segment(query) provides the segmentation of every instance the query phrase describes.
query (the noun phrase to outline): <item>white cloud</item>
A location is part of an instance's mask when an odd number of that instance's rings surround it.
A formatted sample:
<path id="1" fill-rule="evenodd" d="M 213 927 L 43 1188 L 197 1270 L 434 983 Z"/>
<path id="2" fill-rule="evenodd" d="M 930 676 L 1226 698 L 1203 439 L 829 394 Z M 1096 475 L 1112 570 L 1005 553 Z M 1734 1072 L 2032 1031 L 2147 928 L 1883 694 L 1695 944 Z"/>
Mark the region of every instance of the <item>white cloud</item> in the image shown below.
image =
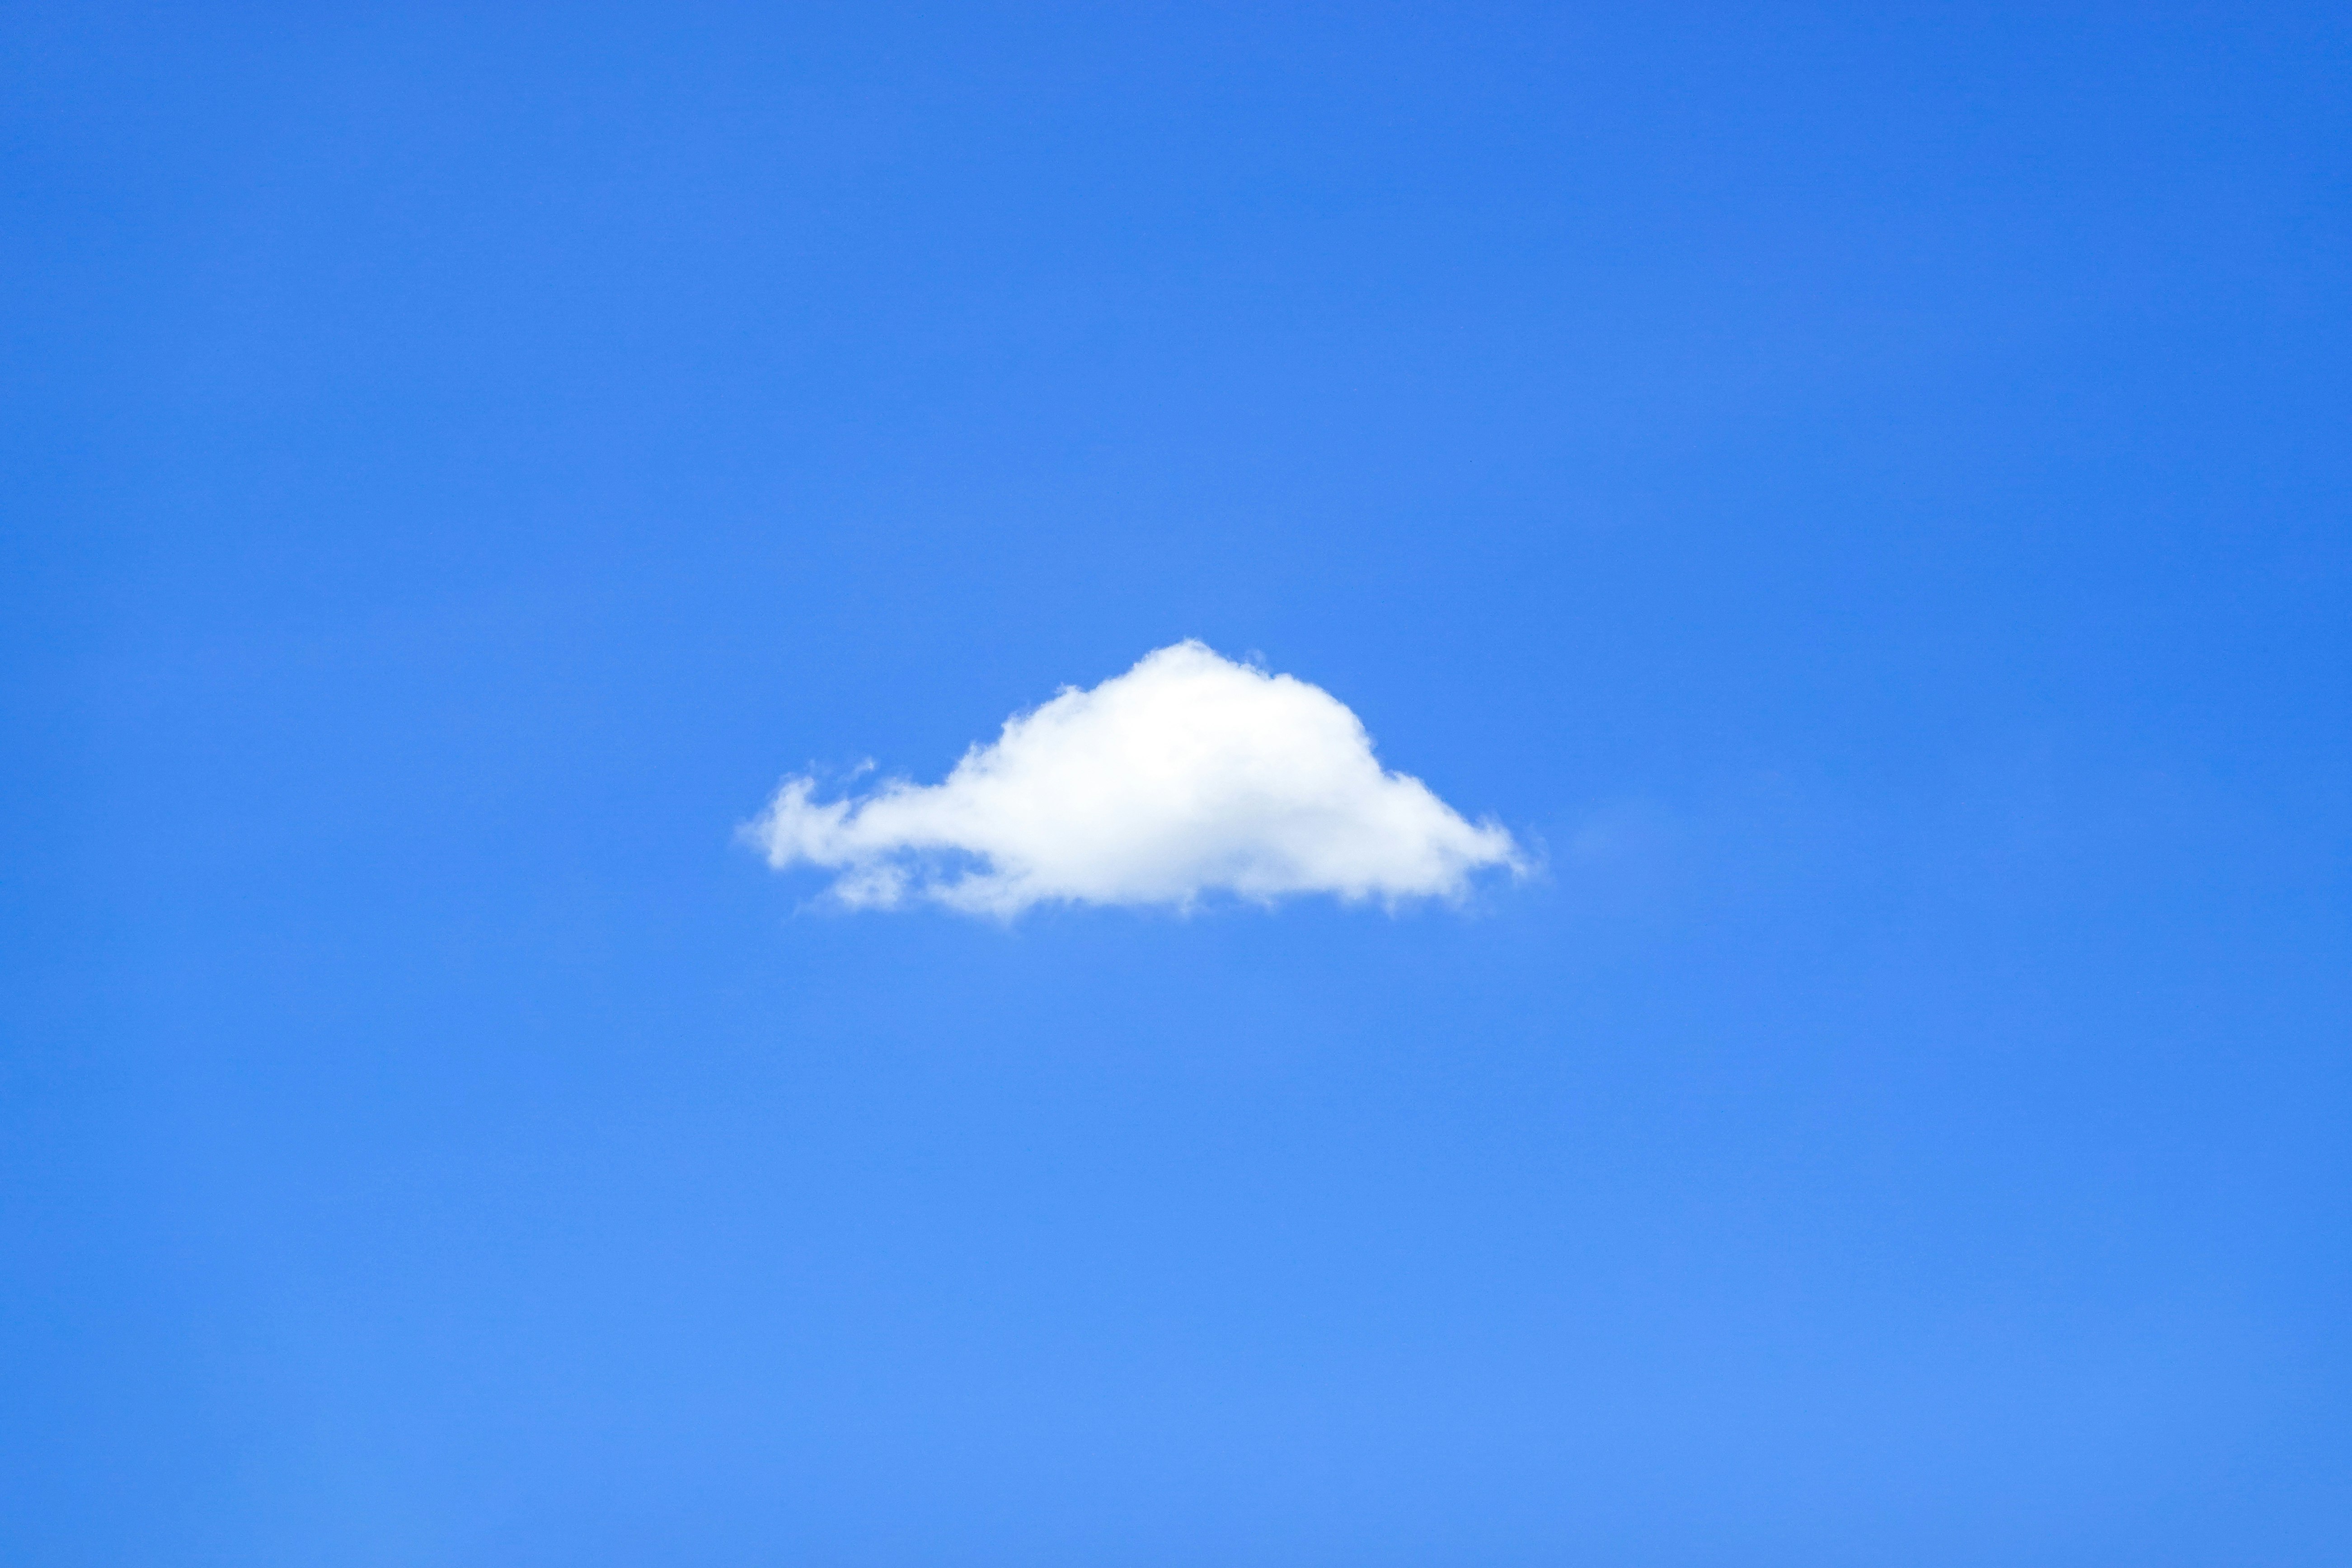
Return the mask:
<path id="1" fill-rule="evenodd" d="M 889 780 L 861 797 L 820 803 L 812 777 L 791 777 L 746 834 L 779 869 L 804 863 L 836 871 L 831 893 L 850 906 L 887 907 L 923 899 L 969 912 L 1009 916 L 1041 901 L 1185 906 L 1218 891 L 1267 903 L 1286 894 L 1329 893 L 1349 900 L 1460 897 L 1481 868 L 1522 868 L 1518 848 L 1500 826 L 1466 822 L 1417 779 L 1382 770 L 1363 726 L 1349 708 L 1316 686 L 1226 660 L 1196 640 L 1153 651 L 1129 671 L 1089 690 L 1067 689 L 1039 709 L 1010 718 L 994 744 L 974 746 L 939 785 Z"/>

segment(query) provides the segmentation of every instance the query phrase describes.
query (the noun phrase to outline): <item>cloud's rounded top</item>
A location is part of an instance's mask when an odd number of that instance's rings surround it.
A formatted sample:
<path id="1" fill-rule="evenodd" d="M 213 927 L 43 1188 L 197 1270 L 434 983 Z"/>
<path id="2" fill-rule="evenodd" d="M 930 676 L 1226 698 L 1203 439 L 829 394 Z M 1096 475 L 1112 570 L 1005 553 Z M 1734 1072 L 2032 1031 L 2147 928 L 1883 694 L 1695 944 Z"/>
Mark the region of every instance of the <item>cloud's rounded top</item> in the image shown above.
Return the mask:
<path id="1" fill-rule="evenodd" d="M 1040 901 L 1183 905 L 1219 890 L 1262 902 L 1296 893 L 1330 893 L 1346 900 L 1460 897 L 1476 869 L 1522 864 L 1511 837 L 1497 825 L 1467 823 L 1415 778 L 1383 771 L 1353 711 L 1317 686 L 1231 662 L 1195 640 L 1151 652 L 1129 671 L 1089 690 L 1067 689 L 1036 710 L 1010 719 L 994 744 L 973 747 L 939 785 L 888 781 L 861 798 L 819 803 L 812 778 L 791 777 L 748 832 L 778 869 L 803 862 L 839 871 L 832 892 L 849 905 L 887 907 L 919 898 L 972 912 L 1011 915 Z"/>

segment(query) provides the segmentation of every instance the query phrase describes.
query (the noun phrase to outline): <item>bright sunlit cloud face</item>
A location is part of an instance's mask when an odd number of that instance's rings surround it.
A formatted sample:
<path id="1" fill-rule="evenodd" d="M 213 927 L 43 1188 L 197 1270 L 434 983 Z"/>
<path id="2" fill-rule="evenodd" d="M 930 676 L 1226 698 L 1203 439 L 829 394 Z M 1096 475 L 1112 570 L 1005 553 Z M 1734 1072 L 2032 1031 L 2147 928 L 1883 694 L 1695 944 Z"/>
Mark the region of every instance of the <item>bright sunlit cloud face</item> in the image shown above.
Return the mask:
<path id="1" fill-rule="evenodd" d="M 1130 670 L 1089 690 L 1067 689 L 1038 710 L 1009 719 L 994 744 L 973 747 L 939 785 L 889 780 L 862 797 L 819 803 L 812 777 L 791 777 L 747 833 L 777 869 L 805 863 L 837 872 L 831 894 L 849 906 L 887 907 L 923 899 L 969 912 L 1009 916 L 1042 901 L 1184 907 L 1216 892 L 1265 903 L 1293 894 L 1327 893 L 1349 900 L 1462 897 L 1479 869 L 1522 868 L 1517 846 L 1500 826 L 1466 822 L 1417 779 L 1383 770 L 1353 711 L 1317 686 L 1230 661 L 1191 640 L 1149 654 Z"/>

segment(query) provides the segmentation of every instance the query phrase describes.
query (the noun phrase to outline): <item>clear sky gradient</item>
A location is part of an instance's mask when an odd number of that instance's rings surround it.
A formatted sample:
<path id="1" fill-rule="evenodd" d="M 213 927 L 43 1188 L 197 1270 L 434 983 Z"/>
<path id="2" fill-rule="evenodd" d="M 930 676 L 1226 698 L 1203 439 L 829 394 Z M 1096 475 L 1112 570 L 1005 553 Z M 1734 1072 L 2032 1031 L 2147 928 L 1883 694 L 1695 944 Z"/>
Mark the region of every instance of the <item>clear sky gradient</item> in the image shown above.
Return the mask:
<path id="1" fill-rule="evenodd" d="M 838 1564 L 2317 1567 L 2352 1561 L 2352 42 L 2342 6 L 130 6 L 12 5 L 0 44 L 0 1562 L 26 1568 Z M 845 913 L 738 839 L 787 775 L 941 777 L 1009 716 L 1187 637 L 1329 691 L 1401 769 L 1542 863 L 1451 905 L 1033 909 L 1007 923 L 922 906 Z"/>

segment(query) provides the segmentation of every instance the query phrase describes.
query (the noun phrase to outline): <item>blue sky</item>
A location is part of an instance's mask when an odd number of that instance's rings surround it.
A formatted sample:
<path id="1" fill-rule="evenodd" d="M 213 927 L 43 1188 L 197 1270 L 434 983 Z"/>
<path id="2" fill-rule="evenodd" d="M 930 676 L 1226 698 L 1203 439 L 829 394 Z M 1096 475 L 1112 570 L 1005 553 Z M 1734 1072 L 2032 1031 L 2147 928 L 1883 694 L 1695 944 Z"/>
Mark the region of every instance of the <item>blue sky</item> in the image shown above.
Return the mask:
<path id="1" fill-rule="evenodd" d="M 2352 1555 L 2352 863 L 2351 35 L 2333 7 L 668 7 L 296 9 L 27 5 L 0 21 L 0 1559 L 28 1564 L 2324 1564 Z M 1181 907 L 842 908 L 820 867 L 772 868 L 740 837 L 787 778 L 933 784 L 1013 716 L 1188 638 L 1320 689 L 1464 822 L 1497 824 L 1537 872 L 1486 867 L 1446 898 L 1209 897 Z"/>

